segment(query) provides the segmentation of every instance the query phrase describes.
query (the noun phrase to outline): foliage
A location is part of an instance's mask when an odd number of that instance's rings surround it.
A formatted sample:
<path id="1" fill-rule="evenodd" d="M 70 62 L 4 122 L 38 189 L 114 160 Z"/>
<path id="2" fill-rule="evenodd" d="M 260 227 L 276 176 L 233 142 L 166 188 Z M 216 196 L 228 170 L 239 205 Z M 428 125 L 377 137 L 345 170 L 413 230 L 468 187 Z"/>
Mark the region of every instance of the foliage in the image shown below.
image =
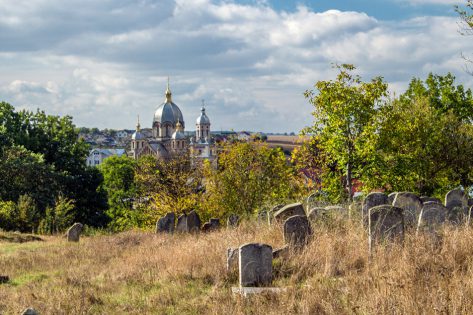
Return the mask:
<path id="1" fill-rule="evenodd" d="M 460 33 L 463 35 L 473 35 L 473 0 L 467 0 L 464 6 L 460 6 L 456 5 L 455 8 L 456 12 L 459 14 L 461 22 L 460 23 Z M 467 57 L 468 56 L 463 55 L 463 57 L 468 63 L 472 63 L 472 62 L 471 58 Z M 467 71 L 471 74 L 473 74 L 470 69 L 467 68 Z"/>
<path id="2" fill-rule="evenodd" d="M 40 221 L 39 229 L 40 233 L 47 234 L 54 234 L 65 231 L 74 221 L 74 203 L 73 201 L 62 196 L 59 196 L 56 202 L 54 207 L 47 207 L 44 218 Z"/>
<path id="3" fill-rule="evenodd" d="M 202 186 L 202 174 L 200 165 L 193 165 L 188 154 L 175 154 L 168 159 L 159 159 L 153 156 L 145 156 L 139 159 L 135 175 L 137 188 L 140 195 L 144 199 L 137 205 L 143 212 L 145 220 L 148 225 L 154 223 L 159 216 L 171 211 L 180 214 L 199 209 Z"/>
<path id="4" fill-rule="evenodd" d="M 317 136 L 318 145 L 323 153 L 325 167 L 322 170 L 322 185 L 335 201 L 339 202 L 346 197 L 351 200 L 353 195 L 353 183 L 355 178 L 360 176 L 360 171 L 364 161 L 362 156 L 369 129 L 383 103 L 382 98 L 386 96 L 387 86 L 381 77 L 377 77 L 368 82 L 363 82 L 359 76 L 352 74 L 356 67 L 345 64 L 336 67 L 339 71 L 336 80 L 320 81 L 315 84 L 318 94 L 312 90 L 305 91 L 305 96 L 314 107 L 314 123 L 312 127 L 306 128 L 303 132 Z"/>
<path id="5" fill-rule="evenodd" d="M 272 149 L 262 143 L 235 143 L 225 145 L 221 148 L 221 152 L 218 158 L 218 167 L 214 168 L 210 163 L 205 162 L 204 169 L 206 192 L 203 197 L 204 209 L 215 216 L 222 217 L 234 213 L 240 215 L 249 215 L 264 207 L 283 202 L 296 197 L 300 191 L 300 179 L 296 177 L 295 169 L 287 163 L 286 159 L 281 149 Z"/>
<path id="6" fill-rule="evenodd" d="M 18 224 L 18 208 L 16 204 L 12 201 L 0 201 L 0 228 L 4 230 L 14 230 L 17 228 Z"/>
<path id="7" fill-rule="evenodd" d="M 138 219 L 133 215 L 133 203 L 136 193 L 134 178 L 136 162 L 132 159 L 124 155 L 120 157 L 116 156 L 110 157 L 104 160 L 99 169 L 104 178 L 101 188 L 106 192 L 108 200 L 108 208 L 107 213 L 111 220 L 109 224 L 110 228 L 114 230 L 123 230 L 139 224 L 138 223 Z"/>

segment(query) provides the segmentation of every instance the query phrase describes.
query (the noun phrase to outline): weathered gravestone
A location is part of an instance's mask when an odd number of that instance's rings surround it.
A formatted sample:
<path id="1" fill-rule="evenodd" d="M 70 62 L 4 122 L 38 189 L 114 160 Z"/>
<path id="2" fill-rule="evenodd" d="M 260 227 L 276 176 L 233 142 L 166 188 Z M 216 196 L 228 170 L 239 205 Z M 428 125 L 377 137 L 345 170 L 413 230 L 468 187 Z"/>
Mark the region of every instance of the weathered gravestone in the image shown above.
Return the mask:
<path id="1" fill-rule="evenodd" d="M 292 203 L 294 204 L 290 204 L 283 207 L 279 210 L 275 212 L 273 216 L 277 220 L 282 222 L 288 218 L 295 215 L 306 215 L 302 204 L 300 203 Z"/>
<path id="2" fill-rule="evenodd" d="M 24 315 L 39 315 L 39 313 L 33 308 L 28 308 L 24 310 L 23 310 L 21 314 Z"/>
<path id="3" fill-rule="evenodd" d="M 74 223 L 67 231 L 66 233 L 67 239 L 70 242 L 79 242 L 80 237 L 80 233 L 81 235 L 83 229 L 83 225 L 80 223 Z"/>
<path id="4" fill-rule="evenodd" d="M 187 215 L 187 227 L 189 232 L 196 232 L 200 231 L 201 222 L 200 218 L 197 213 L 193 210 Z"/>
<path id="5" fill-rule="evenodd" d="M 240 246 L 239 250 L 239 269 L 240 287 L 256 287 L 270 285 L 272 281 L 272 259 L 273 255 L 271 246 L 264 244 L 251 243 Z"/>
<path id="6" fill-rule="evenodd" d="M 341 206 L 335 205 L 331 205 L 333 206 L 326 206 L 325 209 L 328 212 L 338 213 L 343 214 L 347 214 L 348 212 L 346 208 Z"/>
<path id="7" fill-rule="evenodd" d="M 368 223 L 368 217 L 369 209 L 370 209 L 376 206 L 390 204 L 388 200 L 388 196 L 386 194 L 379 192 L 370 192 L 364 199 L 362 205 L 362 222 L 366 227 Z"/>
<path id="8" fill-rule="evenodd" d="M 311 221 L 315 221 L 321 218 L 325 215 L 327 211 L 325 208 L 321 207 L 316 207 L 311 209 L 310 209 L 308 213 L 308 219 Z"/>
<path id="9" fill-rule="evenodd" d="M 163 232 L 168 233 L 172 233 L 174 232 L 175 222 L 175 213 L 171 212 L 165 215 L 158 220 L 156 226 L 156 233 L 161 233 Z"/>
<path id="10" fill-rule="evenodd" d="M 404 236 L 404 222 L 403 209 L 388 205 L 381 205 L 369 209 L 369 225 L 368 223 L 369 231 L 369 247 L 371 251 L 375 244 L 387 240 L 397 240 L 395 239 L 403 240 Z"/>
<path id="11" fill-rule="evenodd" d="M 424 203 L 419 216 L 418 225 L 418 231 L 434 232 L 442 225 L 448 220 L 448 209 L 441 204 L 434 201 L 430 201 Z"/>
<path id="12" fill-rule="evenodd" d="M 466 193 L 460 189 L 455 189 L 448 192 L 445 197 L 445 206 L 449 212 L 449 220 L 453 223 L 459 223 L 463 221 L 467 217 L 468 213 L 468 201 Z"/>
<path id="13" fill-rule="evenodd" d="M 287 245 L 283 246 L 283 247 L 273 250 L 273 259 L 281 258 L 286 259 L 288 258 L 290 251 L 290 247 Z"/>
<path id="14" fill-rule="evenodd" d="M 226 268 L 227 266 L 227 271 L 231 271 L 231 270 L 236 268 L 238 264 L 239 258 L 239 248 L 227 248 L 227 263 Z"/>
<path id="15" fill-rule="evenodd" d="M 182 214 L 182 215 L 178 217 L 176 228 L 176 232 L 182 233 L 186 233 L 189 232 L 188 226 L 187 223 L 187 216 L 186 214 Z"/>
<path id="16" fill-rule="evenodd" d="M 401 192 L 397 193 L 392 205 L 396 207 L 400 208 L 404 210 L 403 215 L 404 213 L 404 222 L 406 227 L 413 228 L 417 227 L 418 220 L 418 216 L 422 208 L 422 202 L 419 197 L 415 194 L 410 192 Z"/>
<path id="17" fill-rule="evenodd" d="M 306 216 L 297 215 L 288 218 L 284 223 L 284 229 L 283 227 L 284 237 L 285 243 L 289 245 L 293 246 L 297 248 L 303 248 L 308 242 L 311 234 L 311 230 L 309 222 Z"/>
<path id="18" fill-rule="evenodd" d="M 227 222 L 227 227 L 230 228 L 234 228 L 238 226 L 239 222 L 240 219 L 238 215 L 234 214 L 232 214 L 228 217 Z"/>
<path id="19" fill-rule="evenodd" d="M 220 220 L 217 218 L 211 218 L 209 222 L 207 222 L 203 225 L 202 230 L 204 232 L 208 232 L 216 230 L 218 230 L 220 226 Z"/>
<path id="20" fill-rule="evenodd" d="M 435 202 L 441 204 L 442 204 L 441 200 L 437 198 L 434 197 L 422 196 L 420 198 L 422 202 L 422 203 L 431 202 Z"/>
<path id="21" fill-rule="evenodd" d="M 399 193 L 397 192 L 393 192 L 389 194 L 388 197 L 388 204 L 392 205 L 396 196 Z"/>

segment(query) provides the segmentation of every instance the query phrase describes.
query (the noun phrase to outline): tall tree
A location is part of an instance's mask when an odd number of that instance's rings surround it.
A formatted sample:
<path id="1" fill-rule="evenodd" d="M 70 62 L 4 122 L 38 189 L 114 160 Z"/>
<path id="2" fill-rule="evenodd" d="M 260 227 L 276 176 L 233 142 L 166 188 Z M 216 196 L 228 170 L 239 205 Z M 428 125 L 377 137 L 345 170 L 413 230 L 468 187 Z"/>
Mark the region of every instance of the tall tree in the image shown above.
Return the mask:
<path id="1" fill-rule="evenodd" d="M 304 132 L 317 136 L 320 149 L 324 152 L 326 162 L 334 172 L 330 172 L 328 167 L 322 176 L 322 185 L 335 199 L 340 200 L 343 195 L 339 185 L 344 182 L 344 191 L 349 200 L 352 201 L 354 179 L 360 176 L 359 171 L 364 162 L 361 153 L 367 140 L 367 132 L 381 106 L 387 91 L 387 85 L 381 77 L 377 77 L 368 82 L 363 82 L 358 75 L 353 74 L 355 66 L 347 64 L 336 66 L 339 71 L 336 80 L 320 81 L 315 84 L 317 91 L 309 90 L 304 93 L 314 107 L 314 123 L 312 127 L 306 128 Z M 341 178 L 346 179 L 341 182 Z"/>

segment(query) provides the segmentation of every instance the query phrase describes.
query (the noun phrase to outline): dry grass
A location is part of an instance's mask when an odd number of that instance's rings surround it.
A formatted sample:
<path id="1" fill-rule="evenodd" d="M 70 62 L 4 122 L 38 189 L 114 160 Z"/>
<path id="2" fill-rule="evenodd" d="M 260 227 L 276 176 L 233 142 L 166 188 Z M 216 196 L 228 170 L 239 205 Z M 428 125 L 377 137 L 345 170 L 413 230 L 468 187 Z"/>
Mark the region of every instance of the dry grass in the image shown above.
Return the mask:
<path id="1" fill-rule="evenodd" d="M 404 243 L 379 248 L 370 258 L 367 254 L 367 238 L 363 229 L 355 223 L 341 223 L 315 227 L 315 238 L 303 253 L 291 255 L 288 260 L 274 260 L 274 286 L 288 287 L 288 292 L 276 295 L 263 295 L 246 298 L 232 295 L 230 288 L 238 283 L 237 272 L 226 274 L 226 247 L 234 247 L 247 242 L 261 242 L 270 244 L 275 248 L 283 245 L 280 227 L 266 227 L 248 223 L 235 230 L 224 230 L 204 235 L 160 235 L 134 231 L 111 236 L 84 237 L 79 244 L 65 242 L 62 238 L 45 238 L 45 241 L 16 244 L 0 242 L 0 274 L 10 275 L 11 283 L 0 285 L 0 314 L 17 314 L 26 307 L 32 306 L 44 314 L 444 314 L 471 314 L 473 305 L 473 229 L 447 227 L 440 242 L 435 243 L 429 237 L 408 235 Z"/>

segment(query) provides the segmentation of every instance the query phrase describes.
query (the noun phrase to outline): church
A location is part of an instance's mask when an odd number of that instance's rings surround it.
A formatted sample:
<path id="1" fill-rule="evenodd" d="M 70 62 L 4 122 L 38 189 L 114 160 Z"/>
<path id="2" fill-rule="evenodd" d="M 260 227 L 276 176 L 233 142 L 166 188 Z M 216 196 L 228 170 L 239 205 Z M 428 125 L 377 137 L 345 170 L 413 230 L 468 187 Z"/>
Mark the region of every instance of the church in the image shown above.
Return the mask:
<path id="1" fill-rule="evenodd" d="M 210 136 L 210 120 L 206 114 L 204 104 L 202 104 L 201 112 L 196 121 L 196 126 L 195 137 L 188 138 L 185 133 L 185 122 L 181 110 L 172 100 L 172 94 L 170 89 L 168 80 L 167 88 L 165 92 L 165 100 L 157 109 L 154 114 L 152 125 L 152 137 L 148 138 L 141 131 L 141 127 L 138 119 L 136 130 L 132 135 L 131 144 L 131 151 L 127 154 L 135 159 L 145 155 L 152 155 L 158 158 L 166 159 L 178 154 L 189 154 L 194 160 L 203 159 L 214 160 L 216 156 L 216 148 Z"/>

